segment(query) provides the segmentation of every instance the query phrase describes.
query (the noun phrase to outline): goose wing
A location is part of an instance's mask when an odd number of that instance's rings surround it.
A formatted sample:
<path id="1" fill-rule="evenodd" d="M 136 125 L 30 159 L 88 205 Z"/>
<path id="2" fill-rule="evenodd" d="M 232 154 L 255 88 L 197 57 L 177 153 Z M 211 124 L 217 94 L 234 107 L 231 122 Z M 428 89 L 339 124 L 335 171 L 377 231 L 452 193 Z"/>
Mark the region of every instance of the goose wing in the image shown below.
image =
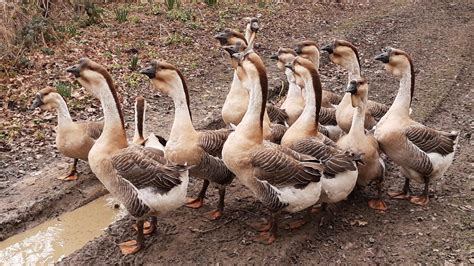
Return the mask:
<path id="1" fill-rule="evenodd" d="M 339 173 L 349 171 L 353 171 L 357 170 L 355 163 L 361 160 L 361 155 L 349 152 L 345 152 L 337 148 L 331 142 L 329 145 L 320 141 L 319 139 L 313 138 L 307 138 L 302 140 L 295 142 L 290 148 L 300 153 L 306 154 L 311 156 L 317 159 L 322 161 L 324 166 L 324 173 L 326 177 L 332 177 Z"/>
<path id="2" fill-rule="evenodd" d="M 337 125 L 336 116 L 336 109 L 334 108 L 329 108 L 321 107 L 318 120 L 321 125 Z"/>
<path id="3" fill-rule="evenodd" d="M 276 187 L 294 186 L 295 187 L 303 187 L 312 182 L 319 182 L 321 177 L 323 168 L 321 164 L 313 161 L 297 160 L 293 157 L 299 157 L 295 154 L 292 156 L 288 155 L 280 150 L 271 146 L 262 146 L 264 147 L 251 153 L 250 156 L 251 162 L 254 168 L 254 176 L 261 181 L 265 181 Z"/>
<path id="4" fill-rule="evenodd" d="M 368 101 L 367 105 L 367 109 L 372 116 L 373 117 L 377 120 L 380 120 L 385 114 L 389 109 L 390 107 L 384 104 L 379 103 L 374 101 Z"/>
<path id="5" fill-rule="evenodd" d="M 137 145 L 131 145 L 112 157 L 112 164 L 120 176 L 121 177 L 129 182 L 138 189 L 150 187 L 156 190 L 160 193 L 165 193 L 181 183 L 180 176 L 180 172 L 187 170 L 186 167 L 174 165 L 170 164 L 166 159 L 162 157 L 162 152 L 157 149 L 151 148 L 143 148 Z"/>
<path id="6" fill-rule="evenodd" d="M 333 92 L 327 90 L 323 90 L 323 97 L 327 98 L 331 104 L 336 105 L 338 105 L 342 99 L 343 98 L 339 95 Z"/>
<path id="7" fill-rule="evenodd" d="M 201 176 L 214 183 L 222 185 L 226 185 L 231 183 L 235 176 L 227 167 L 221 159 L 206 153 L 202 153 L 200 163 L 191 169 L 190 172 L 191 175 Z"/>
<path id="8" fill-rule="evenodd" d="M 458 138 L 458 133 L 450 133 L 439 131 L 423 126 L 412 126 L 405 129 L 405 133 L 408 140 L 414 145 L 426 153 L 430 153 L 435 152 L 440 154 L 444 156 L 453 152 L 455 147 L 457 136 Z"/>
<path id="9" fill-rule="evenodd" d="M 284 124 L 288 119 L 288 115 L 285 110 L 277 107 L 271 104 L 267 103 L 266 106 L 268 115 L 271 122 L 274 123 Z"/>
<path id="10" fill-rule="evenodd" d="M 280 143 L 282 138 L 284 135 L 287 129 L 287 127 L 281 124 L 278 124 L 275 123 L 271 124 L 271 130 L 272 140 L 276 143 Z"/>
<path id="11" fill-rule="evenodd" d="M 224 144 L 227 139 L 227 138 L 233 130 L 229 129 L 221 129 L 217 130 L 206 130 L 200 131 L 199 143 L 202 148 L 209 154 L 213 156 L 221 156 L 222 149 Z"/>

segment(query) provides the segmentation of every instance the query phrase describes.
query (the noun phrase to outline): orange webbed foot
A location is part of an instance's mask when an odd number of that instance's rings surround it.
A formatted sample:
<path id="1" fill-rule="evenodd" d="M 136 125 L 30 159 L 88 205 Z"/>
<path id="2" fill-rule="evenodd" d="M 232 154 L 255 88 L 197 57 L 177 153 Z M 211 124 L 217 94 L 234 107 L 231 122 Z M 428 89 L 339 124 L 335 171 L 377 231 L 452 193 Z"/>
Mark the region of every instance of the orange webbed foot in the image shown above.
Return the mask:
<path id="1" fill-rule="evenodd" d="M 148 235 L 152 234 L 155 231 L 156 227 L 152 225 L 149 221 L 145 221 L 144 224 L 143 229 L 143 233 L 144 235 Z M 138 228 L 136 224 L 134 224 L 133 227 L 137 232 L 138 230 Z"/>
<path id="2" fill-rule="evenodd" d="M 400 191 L 398 192 L 388 192 L 388 195 L 393 198 L 403 200 L 408 200 L 410 199 L 410 195 L 406 192 Z"/>
<path id="3" fill-rule="evenodd" d="M 208 212 L 207 215 L 211 220 L 217 220 L 221 218 L 223 214 L 222 213 L 222 212 L 218 210 L 213 210 L 215 211 Z"/>
<path id="4" fill-rule="evenodd" d="M 197 199 L 192 198 L 188 198 L 185 206 L 189 208 L 197 209 L 202 207 L 204 204 L 204 199 L 196 198 Z"/>
<path id="5" fill-rule="evenodd" d="M 65 181 L 73 181 L 78 179 L 78 178 L 77 174 L 73 173 L 63 176 L 59 177 L 57 177 L 57 179 Z"/>
<path id="6" fill-rule="evenodd" d="M 275 234 L 269 231 L 264 231 L 266 232 L 260 232 L 258 236 L 255 239 L 255 241 L 260 243 L 269 245 L 273 243 L 276 239 L 276 238 Z"/>
<path id="7" fill-rule="evenodd" d="M 142 245 L 135 240 L 131 240 L 119 244 L 122 254 L 127 255 L 129 255 L 137 253 L 142 247 Z"/>
<path id="8" fill-rule="evenodd" d="M 415 196 L 411 197 L 410 201 L 411 203 L 423 206 L 427 205 L 429 202 L 429 197 L 426 195 L 422 195 L 418 196 Z"/>
<path id="9" fill-rule="evenodd" d="M 306 224 L 308 222 L 304 219 L 297 219 L 288 223 L 286 228 L 290 230 L 292 230 L 300 228 Z"/>
<path id="10" fill-rule="evenodd" d="M 386 211 L 388 208 L 384 201 L 380 199 L 372 199 L 368 201 L 368 204 L 369 208 L 380 211 Z"/>

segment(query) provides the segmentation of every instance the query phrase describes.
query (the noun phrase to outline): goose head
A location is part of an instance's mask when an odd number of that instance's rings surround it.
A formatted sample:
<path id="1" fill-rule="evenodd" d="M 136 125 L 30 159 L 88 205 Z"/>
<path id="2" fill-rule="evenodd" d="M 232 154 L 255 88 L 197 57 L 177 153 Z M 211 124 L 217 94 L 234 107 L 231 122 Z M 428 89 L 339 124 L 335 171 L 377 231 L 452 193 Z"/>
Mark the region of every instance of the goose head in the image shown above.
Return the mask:
<path id="1" fill-rule="evenodd" d="M 332 62 L 341 66 L 346 69 L 350 69 L 354 63 L 357 63 L 360 68 L 360 63 L 358 51 L 356 47 L 351 43 L 347 41 L 343 40 L 334 40 L 333 42 L 323 46 L 323 47 L 320 49 L 329 53 L 329 57 Z"/>
<path id="2" fill-rule="evenodd" d="M 247 17 L 243 19 L 247 22 L 246 27 L 246 32 L 252 33 L 256 33 L 259 31 L 260 27 L 258 22 L 258 18 L 256 17 Z"/>
<path id="3" fill-rule="evenodd" d="M 362 77 L 360 78 L 351 80 L 348 86 L 345 91 L 351 94 L 351 97 L 352 105 L 354 108 L 358 107 L 362 107 L 366 104 L 368 92 L 368 84 L 367 79 L 366 79 Z"/>
<path id="4" fill-rule="evenodd" d="M 384 63 L 385 69 L 390 73 L 399 78 L 401 78 L 404 73 L 408 72 L 413 70 L 413 65 L 411 57 L 405 52 L 401 50 L 393 48 L 384 48 L 381 54 L 377 55 L 374 59 L 383 63 Z"/>
<path id="5" fill-rule="evenodd" d="M 43 110 L 50 110 L 54 108 L 58 107 L 58 104 L 61 99 L 61 95 L 59 94 L 55 88 L 50 87 L 46 87 L 36 93 L 32 105 L 29 109 L 33 110 L 39 107 Z"/>
<path id="6" fill-rule="evenodd" d="M 232 45 L 236 44 L 237 42 L 241 42 L 246 48 L 247 44 L 247 41 L 242 33 L 236 31 L 228 28 L 227 27 L 224 31 L 219 33 L 214 36 L 214 38 L 218 40 L 221 46 Z"/>
<path id="7" fill-rule="evenodd" d="M 114 86 L 112 79 L 110 75 L 107 71 L 105 67 L 87 58 L 81 58 L 78 63 L 66 69 L 66 71 L 72 74 L 84 88 L 97 98 L 100 99 L 101 91 L 102 90 L 108 87 L 112 89 Z"/>
<path id="8" fill-rule="evenodd" d="M 304 88 L 305 86 L 305 81 L 310 80 L 308 79 L 313 78 L 313 73 L 318 71 L 317 70 L 314 64 L 309 60 L 305 58 L 297 56 L 292 62 L 288 62 L 285 66 L 286 68 L 291 70 L 293 72 L 296 82 L 299 87 Z"/>
<path id="9" fill-rule="evenodd" d="M 294 46 L 294 51 L 300 56 L 311 61 L 315 64 L 317 68 L 319 68 L 320 54 L 317 43 L 313 41 L 305 40 L 307 41 L 302 41 L 298 43 Z"/>
<path id="10" fill-rule="evenodd" d="M 289 63 L 293 62 L 297 55 L 293 49 L 285 48 L 279 48 L 277 52 L 271 55 L 270 59 L 275 60 L 277 60 L 277 67 L 281 70 L 285 69 L 285 65 L 288 63 Z"/>
<path id="11" fill-rule="evenodd" d="M 222 47 L 225 51 L 229 53 L 231 61 L 232 67 L 235 69 L 237 69 L 239 63 L 239 59 L 235 57 L 234 58 L 234 54 L 239 54 L 237 53 L 243 52 L 246 47 L 241 41 L 238 41 L 236 44 L 223 46 Z"/>
<path id="12" fill-rule="evenodd" d="M 154 88 L 160 92 L 170 96 L 170 97 L 175 98 L 174 96 L 181 97 L 183 92 L 186 98 L 186 102 L 189 107 L 189 96 L 187 87 L 183 76 L 179 70 L 173 65 L 164 61 L 152 60 L 149 66 L 140 70 L 140 73 L 145 75 L 150 78 L 151 84 L 152 82 Z"/>

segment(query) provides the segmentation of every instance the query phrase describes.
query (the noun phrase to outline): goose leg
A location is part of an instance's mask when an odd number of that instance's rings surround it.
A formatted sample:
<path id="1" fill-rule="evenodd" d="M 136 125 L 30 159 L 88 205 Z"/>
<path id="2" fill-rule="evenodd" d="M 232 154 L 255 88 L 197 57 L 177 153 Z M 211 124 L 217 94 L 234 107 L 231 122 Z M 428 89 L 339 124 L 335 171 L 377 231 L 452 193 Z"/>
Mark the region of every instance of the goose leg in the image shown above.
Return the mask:
<path id="1" fill-rule="evenodd" d="M 279 212 L 272 214 L 269 221 L 269 226 L 268 230 L 260 232 L 258 236 L 255 239 L 255 241 L 265 244 L 271 244 L 276 240 L 278 228 L 278 220 Z"/>
<path id="2" fill-rule="evenodd" d="M 203 206 L 204 202 L 205 195 L 210 182 L 208 180 L 204 180 L 202 188 L 197 197 L 198 198 L 188 198 L 187 202 L 185 206 L 191 208 L 195 209 L 199 208 Z"/>
<path id="3" fill-rule="evenodd" d="M 384 211 L 388 209 L 386 204 L 385 203 L 382 199 L 383 182 L 383 178 L 380 178 L 377 182 L 376 184 L 378 192 L 377 197 L 376 199 L 370 199 L 368 202 L 368 206 L 373 209 L 381 211 Z"/>
<path id="4" fill-rule="evenodd" d="M 333 223 L 334 219 L 334 214 L 330 208 L 329 209 L 328 203 L 324 202 L 321 205 L 321 210 L 323 215 L 322 216 L 319 222 L 319 226 L 322 226 L 325 222 L 326 219 L 329 223 Z"/>
<path id="5" fill-rule="evenodd" d="M 225 187 L 221 187 L 223 188 L 218 188 L 219 192 L 219 199 L 217 209 L 208 213 L 209 217 L 210 215 L 211 220 L 217 220 L 221 218 L 223 213 L 224 207 L 225 189 Z"/>
<path id="6" fill-rule="evenodd" d="M 137 239 L 124 242 L 119 244 L 122 254 L 127 255 L 134 254 L 140 250 L 144 245 L 144 233 L 143 235 L 144 222 L 143 220 L 139 220 L 138 222 L 137 220 Z"/>
<path id="7" fill-rule="evenodd" d="M 153 233 L 156 230 L 157 218 L 156 216 L 151 216 L 150 219 L 150 221 L 144 221 L 143 231 L 144 235 L 148 235 Z M 134 224 L 133 227 L 137 232 L 138 230 L 138 225 L 136 224 Z"/>
<path id="8" fill-rule="evenodd" d="M 75 158 L 73 164 L 70 169 L 68 174 L 64 176 L 58 177 L 58 179 L 66 181 L 72 181 L 77 180 L 78 177 L 77 176 L 76 166 L 78 162 L 78 159 Z"/>
<path id="9" fill-rule="evenodd" d="M 418 205 L 422 205 L 423 206 L 428 204 L 429 200 L 429 181 L 427 180 L 425 180 L 425 186 L 422 195 L 416 196 L 411 197 L 410 202 Z"/>
<path id="10" fill-rule="evenodd" d="M 410 190 L 409 186 L 410 180 L 407 178 L 405 178 L 405 183 L 402 191 L 400 192 L 390 192 L 388 193 L 390 197 L 397 199 L 410 199 Z"/>

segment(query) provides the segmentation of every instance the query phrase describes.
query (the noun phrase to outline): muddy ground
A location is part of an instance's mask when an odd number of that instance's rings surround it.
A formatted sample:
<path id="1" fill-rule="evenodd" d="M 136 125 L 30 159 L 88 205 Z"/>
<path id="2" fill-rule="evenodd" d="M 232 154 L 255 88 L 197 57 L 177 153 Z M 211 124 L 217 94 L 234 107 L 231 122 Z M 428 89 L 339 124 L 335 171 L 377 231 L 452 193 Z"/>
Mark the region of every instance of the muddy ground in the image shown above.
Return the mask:
<path id="1" fill-rule="evenodd" d="M 217 10 L 198 5 L 194 6 L 192 22 L 169 19 L 165 13 L 150 14 L 145 6 L 135 6 L 131 13 L 140 19 L 139 23 L 119 24 L 107 19 L 107 27 L 94 26 L 87 28 L 78 36 L 63 44 L 58 44 L 52 56 L 31 54 L 35 66 L 20 73 L 25 79 L 10 81 L 13 92 L 28 82 L 28 89 L 9 111 L 12 118 L 25 116 L 40 120 L 24 132 L 2 152 L 2 177 L 0 230 L 2 239 L 61 213 L 78 207 L 104 193 L 100 184 L 90 173 L 85 162 L 79 166 L 83 173 L 77 182 L 64 183 L 53 178 L 66 169 L 68 160 L 58 156 L 53 147 L 55 118 L 25 111 L 34 91 L 59 79 L 69 80 L 63 69 L 85 55 L 108 66 L 121 91 L 128 124 L 133 125 L 132 105 L 134 96 L 143 93 L 150 103 L 149 126 L 154 132 L 165 135 L 169 132 L 173 115 L 171 100 L 155 94 L 144 79 L 125 67 L 130 57 L 124 50 L 138 47 L 142 66 L 151 58 L 165 59 L 182 69 L 191 89 L 191 106 L 196 125 L 207 128 L 217 118 L 232 77 L 230 67 L 211 36 L 224 27 L 243 28 L 240 18 L 260 13 L 262 28 L 257 41 L 257 50 L 267 65 L 272 87 L 276 87 L 283 76 L 267 57 L 280 46 L 290 46 L 299 40 L 312 39 L 323 45 L 335 38 L 347 39 L 359 47 L 363 70 L 370 83 L 370 98 L 388 104 L 393 101 L 399 83 L 387 74 L 379 63 L 371 60 L 385 45 L 400 48 L 412 55 L 417 73 L 415 97 L 413 105 L 415 119 L 438 129 L 460 131 L 460 141 L 455 161 L 444 177 L 433 184 L 433 197 L 427 207 L 414 206 L 408 202 L 388 199 L 389 211 L 381 213 L 367 209 L 366 198 L 374 193 L 373 189 L 357 192 L 348 200 L 333 207 L 335 218 L 333 224 L 318 228 L 316 220 L 297 230 L 281 230 L 279 240 L 269 247 L 251 241 L 256 233 L 249 225 L 265 215 L 262 207 L 237 180 L 227 192 L 225 217 L 218 221 L 208 221 L 204 215 L 216 205 L 217 191 L 210 188 L 206 206 L 198 211 L 182 208 L 159 220 L 159 232 L 146 240 L 146 248 L 134 256 L 122 256 L 116 244 L 135 236 L 131 226 L 132 220 L 128 217 L 111 225 L 104 235 L 62 260 L 64 264 L 115 263 L 319 263 L 335 262 L 416 263 L 454 262 L 474 263 L 473 228 L 472 168 L 474 164 L 471 134 L 474 123 L 472 116 L 472 70 L 474 26 L 472 20 L 474 5 L 469 1 L 394 1 L 389 4 L 377 0 L 366 5 L 331 4 L 277 5 L 266 6 L 223 4 Z M 74 118 L 89 119 L 100 117 L 99 105 L 80 89 L 67 103 L 82 102 L 71 107 Z M 324 87 L 341 93 L 347 76 L 322 55 L 321 74 Z M 402 186 L 403 180 L 393 163 L 388 163 L 388 174 L 385 185 L 386 190 L 395 190 Z M 27 156 L 21 144 L 23 135 L 32 134 L 39 130 L 47 136 L 28 145 Z M 201 183 L 195 180 L 190 188 L 190 193 L 197 193 Z M 181 36 L 179 41 L 166 41 L 170 36 Z M 414 185 L 414 193 L 421 193 L 422 186 Z M 116 51 L 121 44 L 122 54 Z"/>

